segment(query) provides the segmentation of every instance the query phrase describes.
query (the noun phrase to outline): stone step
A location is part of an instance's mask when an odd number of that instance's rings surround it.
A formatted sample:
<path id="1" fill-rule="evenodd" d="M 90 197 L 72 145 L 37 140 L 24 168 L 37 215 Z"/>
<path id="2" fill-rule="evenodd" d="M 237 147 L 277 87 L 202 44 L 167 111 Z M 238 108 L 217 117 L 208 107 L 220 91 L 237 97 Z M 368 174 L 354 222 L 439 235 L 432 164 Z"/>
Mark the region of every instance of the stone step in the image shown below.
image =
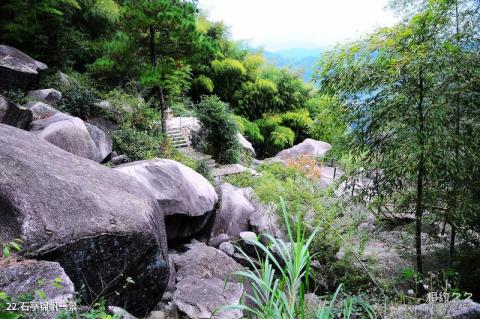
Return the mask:
<path id="1" fill-rule="evenodd" d="M 173 141 L 186 141 L 185 137 L 181 136 L 177 136 L 179 137 L 171 137 L 169 138 Z"/>
<path id="2" fill-rule="evenodd" d="M 178 129 L 173 129 L 171 130 L 167 130 L 167 134 L 177 134 L 177 133 L 181 134 L 182 132 L 182 130 Z"/>
<path id="3" fill-rule="evenodd" d="M 183 139 L 181 140 L 172 140 L 172 144 L 175 145 L 182 144 L 186 144 L 187 142 L 187 141 Z"/>
<path id="4" fill-rule="evenodd" d="M 180 133 L 176 133 L 174 134 L 167 134 L 167 136 L 172 137 L 184 137 L 184 135 Z"/>
<path id="5" fill-rule="evenodd" d="M 173 146 L 177 148 L 184 148 L 188 147 L 188 143 L 183 143 L 181 144 L 174 144 Z"/>

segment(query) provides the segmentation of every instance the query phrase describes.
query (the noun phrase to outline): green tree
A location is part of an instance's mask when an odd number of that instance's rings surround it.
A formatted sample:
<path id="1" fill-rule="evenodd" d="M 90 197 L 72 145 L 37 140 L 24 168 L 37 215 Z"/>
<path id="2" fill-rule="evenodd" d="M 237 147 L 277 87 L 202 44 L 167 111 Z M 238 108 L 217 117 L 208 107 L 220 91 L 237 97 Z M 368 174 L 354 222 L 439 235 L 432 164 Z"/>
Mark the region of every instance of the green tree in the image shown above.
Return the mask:
<path id="1" fill-rule="evenodd" d="M 380 203 L 394 202 L 396 209 L 414 213 L 416 222 L 415 241 L 417 271 L 423 274 L 422 242 L 421 237 L 423 216 L 425 211 L 435 212 L 437 207 L 437 198 L 442 191 L 439 185 L 439 170 L 442 160 L 442 150 L 446 148 L 441 137 L 448 133 L 443 124 L 447 113 L 442 100 L 438 98 L 443 88 L 437 77 L 441 69 L 447 65 L 443 58 L 440 31 L 447 21 L 436 12 L 442 5 L 442 1 L 432 1 L 426 9 L 416 14 L 409 20 L 394 27 L 382 29 L 364 40 L 339 49 L 326 57 L 320 65 L 316 78 L 324 93 L 337 95 L 346 106 L 351 116 L 350 121 L 352 127 L 349 146 L 366 170 L 375 175 L 375 187 Z"/>
<path id="2" fill-rule="evenodd" d="M 215 92 L 221 99 L 228 102 L 232 102 L 232 98 L 236 91 L 240 88 L 242 83 L 245 79 L 247 72 L 245 67 L 240 60 L 235 59 L 231 58 L 227 58 L 222 60 L 215 60 L 211 62 L 211 64 L 214 82 Z"/>
<path id="3" fill-rule="evenodd" d="M 164 114 L 167 107 L 167 98 L 189 89 L 191 69 L 185 62 L 186 56 L 195 49 L 199 35 L 196 29 L 196 18 L 197 8 L 194 2 L 179 0 L 174 1 L 168 0 L 142 0 L 138 1 L 128 0 L 123 2 L 122 15 L 119 24 L 119 31 L 114 39 L 106 43 L 105 48 L 106 55 L 100 58 L 91 66 L 91 70 L 97 73 L 118 74 L 138 77 L 143 85 L 151 90 L 152 95 L 156 97 L 162 120 L 162 132 L 166 132 L 166 122 Z"/>
<path id="4" fill-rule="evenodd" d="M 253 120 L 261 118 L 263 114 L 274 112 L 275 105 L 278 104 L 279 99 L 278 96 L 278 90 L 276 84 L 270 80 L 262 79 L 258 79 L 254 82 L 250 82 L 250 81 L 242 83 L 241 87 L 234 93 L 235 107 L 235 111 L 239 114 Z"/>
<path id="5" fill-rule="evenodd" d="M 209 150 L 215 160 L 222 164 L 238 163 L 240 154 L 240 146 L 237 138 L 238 128 L 233 114 L 228 108 L 227 104 L 221 101 L 217 96 L 213 95 L 213 96 L 204 97 L 200 103 L 197 106 L 196 110 L 197 116 L 202 126 L 202 130 L 209 148 Z"/>
<path id="6" fill-rule="evenodd" d="M 346 117 L 345 107 L 337 97 L 324 94 L 312 97 L 306 103 L 306 108 L 309 112 L 310 116 L 313 120 L 309 133 L 311 137 L 323 141 L 334 144 L 338 143 L 340 138 L 346 133 L 348 123 Z"/>
<path id="7" fill-rule="evenodd" d="M 85 64 L 91 62 L 97 52 L 98 42 L 100 38 L 111 33 L 112 27 L 119 16 L 119 4 L 114 0 L 21 0 L 13 0 L 0 3 L 0 42 L 11 45 L 45 62 L 51 66 L 74 66 L 82 69 Z"/>

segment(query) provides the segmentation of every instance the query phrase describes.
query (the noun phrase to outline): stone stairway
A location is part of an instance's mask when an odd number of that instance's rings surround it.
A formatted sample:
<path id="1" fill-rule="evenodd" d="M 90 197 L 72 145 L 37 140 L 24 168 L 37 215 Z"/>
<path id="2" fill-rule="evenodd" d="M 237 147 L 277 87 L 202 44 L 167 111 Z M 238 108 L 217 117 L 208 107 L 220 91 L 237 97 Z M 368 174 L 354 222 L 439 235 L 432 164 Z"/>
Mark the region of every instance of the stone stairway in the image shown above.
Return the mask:
<path id="1" fill-rule="evenodd" d="M 186 138 L 183 134 L 181 130 L 177 128 L 167 129 L 167 135 L 172 141 L 173 146 L 177 148 L 185 148 L 189 146 Z"/>
<path id="2" fill-rule="evenodd" d="M 216 162 L 210 155 L 206 155 L 206 156 L 199 160 L 202 161 L 207 165 L 210 169 L 213 169 L 218 166 Z"/>

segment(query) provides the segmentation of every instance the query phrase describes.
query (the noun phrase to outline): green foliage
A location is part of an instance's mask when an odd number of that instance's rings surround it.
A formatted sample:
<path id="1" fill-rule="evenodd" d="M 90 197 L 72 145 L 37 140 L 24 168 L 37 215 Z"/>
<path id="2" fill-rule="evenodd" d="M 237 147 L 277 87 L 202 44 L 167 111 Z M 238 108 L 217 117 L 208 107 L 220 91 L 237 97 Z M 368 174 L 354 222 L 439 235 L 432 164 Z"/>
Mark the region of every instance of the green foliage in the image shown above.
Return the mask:
<path id="1" fill-rule="evenodd" d="M 113 148 L 122 154 L 126 154 L 130 160 L 134 160 L 153 159 L 162 155 L 161 150 L 164 143 L 166 143 L 166 139 L 159 133 L 157 135 L 136 129 L 127 125 L 122 125 L 120 129 L 111 133 L 111 135 L 113 142 Z"/>
<path id="2" fill-rule="evenodd" d="M 19 89 L 15 89 L 17 90 L 4 90 L 0 91 L 0 95 L 4 96 L 6 98 L 13 103 L 17 104 L 18 105 L 23 105 L 27 104 L 30 100 L 28 96 L 25 93 L 25 92 Z"/>
<path id="3" fill-rule="evenodd" d="M 97 53 L 99 39 L 104 36 L 110 34 L 112 25 L 118 19 L 118 3 L 113 0 L 32 0 L 23 1 L 14 0 L 0 4 L 0 20 L 3 22 L 0 27 L 0 42 L 6 43 L 15 47 L 52 66 L 77 66 L 81 67 L 93 59 Z"/>
<path id="4" fill-rule="evenodd" d="M 6 293 L 2 291 L 0 291 L 0 319 L 19 319 L 20 315 L 16 313 L 6 311 L 8 304 L 12 302 L 12 298 Z"/>
<path id="5" fill-rule="evenodd" d="M 62 99 L 57 104 L 57 109 L 61 111 L 83 119 L 86 119 L 90 117 L 103 116 L 109 117 L 105 110 L 96 103 L 100 101 L 100 96 L 91 79 L 86 75 L 71 71 L 66 74 L 69 80 L 62 80 L 58 73 L 49 75 L 42 80 L 41 85 L 44 87 L 50 87 L 59 90 L 62 94 Z"/>
<path id="6" fill-rule="evenodd" d="M 19 239 L 13 239 L 15 240 L 9 242 L 3 243 L 1 244 L 2 248 L 2 256 L 6 258 L 10 256 L 12 251 L 20 252 L 22 249 L 23 240 Z"/>
<path id="7" fill-rule="evenodd" d="M 206 160 L 198 160 L 194 168 L 195 171 L 203 176 L 208 180 L 213 183 L 214 180 L 211 169 L 210 168 L 208 165 Z"/>
<path id="8" fill-rule="evenodd" d="M 279 94 L 274 111 L 277 112 L 284 112 L 301 108 L 303 108 L 311 92 L 311 88 L 306 85 L 299 76 L 294 74 L 286 69 L 270 68 L 263 69 L 262 77 L 275 83 Z"/>
<path id="9" fill-rule="evenodd" d="M 390 28 L 383 28 L 363 40 L 340 47 L 320 61 L 316 79 L 324 93 L 336 96 L 345 104 L 351 126 L 349 137 L 349 149 L 363 169 L 375 176 L 375 192 L 381 210 L 386 205 L 392 205 L 399 212 L 416 212 L 416 255 L 418 271 L 422 274 L 422 245 L 420 234 L 424 212 L 441 216 L 453 226 L 471 224 L 464 222 L 466 216 L 478 216 L 477 201 L 471 199 L 479 192 L 471 171 L 478 171 L 478 157 L 465 154 L 479 154 L 478 145 L 471 143 L 470 136 L 478 136 L 478 128 L 465 123 L 479 122 L 478 112 L 472 111 L 479 102 L 471 97 L 478 95 L 478 84 L 475 88 L 470 85 L 479 81 L 478 67 L 478 43 L 474 40 L 478 27 L 478 16 L 471 11 L 473 2 L 428 1 L 407 16 L 404 22 Z M 452 236 L 452 254 L 456 236 Z"/>
<path id="10" fill-rule="evenodd" d="M 295 138 L 295 134 L 290 128 L 282 126 L 277 126 L 270 135 L 269 140 L 273 145 L 279 149 L 282 149 L 289 146 L 292 146 L 294 142 Z"/>
<path id="11" fill-rule="evenodd" d="M 228 58 L 223 60 L 215 60 L 211 62 L 212 71 L 214 76 L 214 82 L 215 92 L 222 100 L 227 101 L 231 101 L 231 97 L 240 86 L 245 75 L 247 71 L 243 65 L 238 59 Z"/>
<path id="12" fill-rule="evenodd" d="M 247 119 L 240 116 L 235 116 L 235 120 L 239 129 L 240 133 L 246 137 L 250 142 L 255 143 L 261 143 L 264 141 L 264 137 L 263 137 L 257 124 L 248 120 Z"/>
<path id="13" fill-rule="evenodd" d="M 346 132 L 347 128 L 347 116 L 345 108 L 338 98 L 328 95 L 320 95 L 311 98 L 306 102 L 306 106 L 314 122 L 310 125 L 309 134 L 312 138 L 327 142 L 335 145 Z"/>
<path id="14" fill-rule="evenodd" d="M 261 235 L 270 243 L 268 247 L 259 240 L 248 240 L 253 245 L 266 256 L 260 259 L 260 267 L 256 266 L 252 259 L 237 247 L 247 260 L 251 263 L 253 270 L 248 270 L 236 272 L 237 275 L 251 282 L 253 293 L 245 296 L 254 306 L 250 307 L 245 304 L 238 307 L 258 318 L 294 318 L 305 315 L 304 295 L 309 286 L 310 258 L 309 247 L 318 229 L 317 229 L 307 238 L 301 222 L 301 213 L 297 214 L 296 229 L 292 228 L 289 216 L 284 205 L 283 199 L 280 199 L 281 205 L 290 243 L 290 247 L 284 242 L 268 234 Z M 276 258 L 272 252 L 274 249 L 281 256 Z M 277 277 L 275 271 L 280 271 Z"/>
<path id="15" fill-rule="evenodd" d="M 250 263 L 252 270 L 239 271 L 235 274 L 251 283 L 252 291 L 246 294 L 241 305 L 224 307 L 228 309 L 242 309 L 249 318 L 318 318 L 322 319 L 339 318 L 349 319 L 360 310 L 367 313 L 369 318 L 375 318 L 375 312 L 370 305 L 357 297 L 347 297 L 340 302 L 341 307 L 339 312 L 335 305 L 342 286 L 338 287 L 332 297 L 316 309 L 307 307 L 305 300 L 305 295 L 309 288 L 312 257 L 310 251 L 312 243 L 319 229 L 315 229 L 307 236 L 307 231 L 302 221 L 303 216 L 299 211 L 296 215 L 294 226 L 291 221 L 292 216 L 288 214 L 284 201 L 280 197 L 280 205 L 290 245 L 268 234 L 264 234 L 253 240 L 248 240 L 250 244 L 254 246 L 259 253 L 259 266 L 240 247 L 236 247 Z M 268 241 L 268 245 L 263 244 Z"/>
<path id="16" fill-rule="evenodd" d="M 233 114 L 228 110 L 227 105 L 214 95 L 209 97 L 204 97 L 201 102 L 197 105 L 196 112 L 199 120 L 205 133 L 206 140 L 212 152 L 212 156 L 218 162 L 223 164 L 232 163 L 236 163 L 239 161 L 240 147 L 236 137 L 238 131 Z"/>
<path id="17" fill-rule="evenodd" d="M 258 79 L 254 82 L 244 82 L 241 86 L 235 93 L 234 97 L 235 101 L 235 109 L 239 114 L 248 118 L 251 120 L 261 118 L 264 113 L 272 112 L 278 99 L 277 95 L 278 91 L 275 83 L 269 80 L 263 79 Z"/>
<path id="18" fill-rule="evenodd" d="M 310 116 L 309 111 L 305 109 L 299 109 L 295 111 L 291 111 L 281 114 L 282 121 L 282 125 L 283 125 L 291 129 L 294 133 L 294 138 L 296 138 L 296 142 L 302 142 L 305 138 L 309 136 L 310 129 L 314 123 Z"/>
<path id="19" fill-rule="evenodd" d="M 213 92 L 214 88 L 214 84 L 213 82 L 208 76 L 201 74 L 192 81 L 192 91 L 191 93 L 196 101 L 198 101 L 201 96 L 205 94 L 210 94 Z"/>

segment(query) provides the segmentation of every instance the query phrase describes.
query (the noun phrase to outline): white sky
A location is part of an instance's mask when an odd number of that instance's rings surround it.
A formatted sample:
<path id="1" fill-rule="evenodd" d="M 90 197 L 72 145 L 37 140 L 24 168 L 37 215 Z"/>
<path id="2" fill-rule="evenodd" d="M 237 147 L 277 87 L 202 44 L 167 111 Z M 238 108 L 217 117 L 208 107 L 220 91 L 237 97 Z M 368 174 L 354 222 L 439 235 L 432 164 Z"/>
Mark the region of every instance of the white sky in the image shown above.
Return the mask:
<path id="1" fill-rule="evenodd" d="M 355 39 L 362 35 L 371 31 L 380 26 L 392 25 L 395 21 L 393 14 L 385 9 L 386 0 L 199 0 L 199 6 L 208 12 L 211 20 L 218 21 L 222 20 L 231 27 L 232 36 L 236 40 L 249 40 L 253 46 L 263 45 L 266 50 L 274 50 L 299 47 L 305 48 L 332 45 L 348 39 Z"/>

